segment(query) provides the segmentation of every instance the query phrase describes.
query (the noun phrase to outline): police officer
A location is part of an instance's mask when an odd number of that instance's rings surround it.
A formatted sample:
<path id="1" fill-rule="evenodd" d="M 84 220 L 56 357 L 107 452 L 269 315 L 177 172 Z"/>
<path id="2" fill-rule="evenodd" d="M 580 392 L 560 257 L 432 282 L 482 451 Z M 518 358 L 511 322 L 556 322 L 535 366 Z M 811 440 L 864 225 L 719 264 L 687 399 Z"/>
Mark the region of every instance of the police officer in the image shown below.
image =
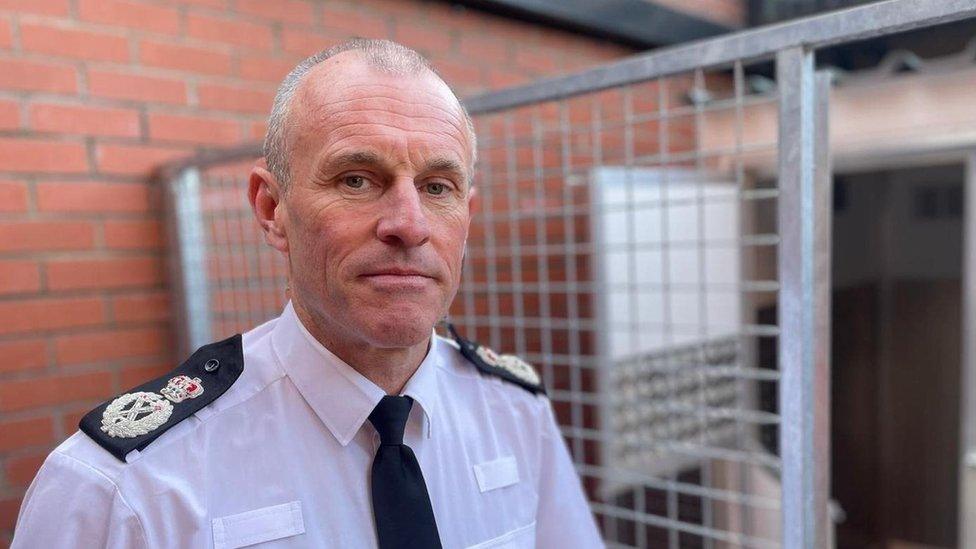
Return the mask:
<path id="1" fill-rule="evenodd" d="M 456 295 L 470 219 L 475 139 L 470 120 L 450 89 L 418 53 L 389 41 L 354 39 L 303 61 L 285 78 L 275 99 L 265 143 L 265 165 L 252 169 L 248 196 L 267 243 L 287 258 L 292 298 L 280 316 L 248 332 L 201 348 L 171 373 L 126 392 L 86 414 L 78 431 L 50 454 L 27 492 L 15 530 L 14 547 L 239 547 L 265 543 L 275 547 L 411 548 L 446 547 L 592 547 L 603 546 L 536 371 L 516 356 L 501 355 L 459 336 L 440 338 L 432 330 Z"/>

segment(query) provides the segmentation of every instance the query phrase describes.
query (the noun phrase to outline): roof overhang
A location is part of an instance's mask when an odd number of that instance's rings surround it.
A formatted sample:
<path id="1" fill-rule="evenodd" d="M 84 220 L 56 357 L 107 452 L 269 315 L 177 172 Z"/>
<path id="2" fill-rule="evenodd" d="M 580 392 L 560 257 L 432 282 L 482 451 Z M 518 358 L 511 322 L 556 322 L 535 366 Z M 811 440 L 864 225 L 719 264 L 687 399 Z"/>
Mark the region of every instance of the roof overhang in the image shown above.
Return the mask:
<path id="1" fill-rule="evenodd" d="M 649 48 L 681 43 L 726 33 L 737 29 L 713 22 L 643 0 L 453 0 L 454 3 L 481 9 L 503 15 L 571 30 L 609 39 L 641 48 Z"/>

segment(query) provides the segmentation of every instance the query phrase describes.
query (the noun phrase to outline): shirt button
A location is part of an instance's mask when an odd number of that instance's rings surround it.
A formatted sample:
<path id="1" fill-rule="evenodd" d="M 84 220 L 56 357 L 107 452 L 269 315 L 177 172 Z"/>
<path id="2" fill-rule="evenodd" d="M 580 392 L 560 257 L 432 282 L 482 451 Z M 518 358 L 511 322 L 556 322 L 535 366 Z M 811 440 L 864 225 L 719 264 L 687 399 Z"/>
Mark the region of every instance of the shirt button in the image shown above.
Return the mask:
<path id="1" fill-rule="evenodd" d="M 209 359 L 205 364 L 203 369 L 207 372 L 212 372 L 216 371 L 219 367 L 219 361 L 215 359 Z"/>

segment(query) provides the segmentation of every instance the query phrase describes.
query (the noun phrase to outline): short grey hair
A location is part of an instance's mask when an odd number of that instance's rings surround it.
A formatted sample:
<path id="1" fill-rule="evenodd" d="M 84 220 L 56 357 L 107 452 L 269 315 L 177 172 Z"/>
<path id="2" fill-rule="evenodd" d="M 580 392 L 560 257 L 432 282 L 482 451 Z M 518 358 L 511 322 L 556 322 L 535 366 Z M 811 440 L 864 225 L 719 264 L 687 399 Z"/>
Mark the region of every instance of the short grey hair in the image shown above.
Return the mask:
<path id="1" fill-rule="evenodd" d="M 290 150 L 287 129 L 291 107 L 297 91 L 305 76 L 318 64 L 338 54 L 353 50 L 360 52 L 371 66 L 385 72 L 398 75 L 416 75 L 429 70 L 437 76 L 437 72 L 426 58 L 414 50 L 389 40 L 355 38 L 322 51 L 303 60 L 284 78 L 275 95 L 263 147 L 263 152 L 268 169 L 281 185 L 287 188 L 290 178 L 289 154 Z M 471 156 L 472 170 L 477 148 L 473 123 L 467 111 L 459 100 L 465 123 L 471 149 Z"/>

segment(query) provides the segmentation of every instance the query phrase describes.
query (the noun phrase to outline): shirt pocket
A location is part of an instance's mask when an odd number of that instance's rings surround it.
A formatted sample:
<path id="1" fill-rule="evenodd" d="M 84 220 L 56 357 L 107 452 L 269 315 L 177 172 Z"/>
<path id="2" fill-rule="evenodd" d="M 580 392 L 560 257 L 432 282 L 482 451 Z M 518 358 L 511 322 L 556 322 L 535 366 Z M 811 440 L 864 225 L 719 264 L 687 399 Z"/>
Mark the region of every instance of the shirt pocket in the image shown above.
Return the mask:
<path id="1" fill-rule="evenodd" d="M 215 549 L 233 549 L 303 534 L 305 530 L 300 501 L 293 501 L 288 503 L 266 507 L 237 514 L 218 518 L 212 520 L 213 539 Z"/>
<path id="2" fill-rule="evenodd" d="M 487 462 L 480 463 L 473 466 L 474 472 L 479 488 L 482 493 L 516 484 L 520 481 L 519 473 L 516 459 L 512 456 L 507 456 Z"/>
<path id="3" fill-rule="evenodd" d="M 495 538 L 468 547 L 467 549 L 530 549 L 535 547 L 535 535 L 536 521 L 529 524 L 508 532 Z"/>

